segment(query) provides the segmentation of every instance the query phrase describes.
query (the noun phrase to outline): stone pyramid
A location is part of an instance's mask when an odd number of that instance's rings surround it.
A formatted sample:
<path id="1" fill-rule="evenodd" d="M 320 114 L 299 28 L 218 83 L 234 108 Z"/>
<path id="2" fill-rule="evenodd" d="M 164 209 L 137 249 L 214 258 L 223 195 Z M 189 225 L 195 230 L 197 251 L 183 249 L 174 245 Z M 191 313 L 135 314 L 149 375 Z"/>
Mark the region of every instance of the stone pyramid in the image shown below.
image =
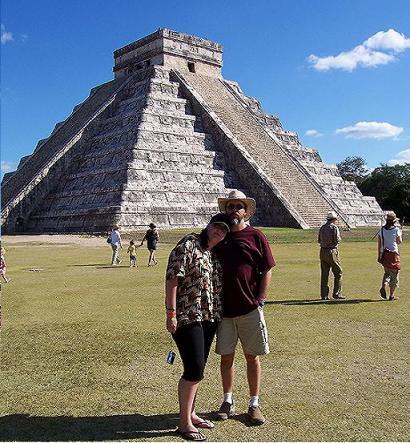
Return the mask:
<path id="1" fill-rule="evenodd" d="M 57 124 L 51 135 L 38 143 L 32 155 L 22 158 L 16 171 L 5 175 L 2 184 L 2 232 L 104 232 L 116 223 L 124 232 L 140 229 L 153 222 L 162 227 L 180 228 L 204 225 L 217 210 L 217 196 L 225 196 L 233 188 L 240 189 L 257 200 L 257 212 L 252 222 L 259 225 L 309 228 L 320 226 L 329 210 L 335 210 L 345 226 L 379 225 L 382 211 L 373 197 L 364 197 L 354 183 L 342 180 L 335 166 L 324 164 L 316 150 L 303 147 L 295 133 L 285 131 L 277 117 L 265 114 L 256 98 L 246 97 L 237 83 L 222 79 L 222 48 L 219 44 L 200 38 L 161 28 L 156 32 L 115 51 L 114 80 L 93 89 L 87 99 L 75 108 L 65 121 Z"/>

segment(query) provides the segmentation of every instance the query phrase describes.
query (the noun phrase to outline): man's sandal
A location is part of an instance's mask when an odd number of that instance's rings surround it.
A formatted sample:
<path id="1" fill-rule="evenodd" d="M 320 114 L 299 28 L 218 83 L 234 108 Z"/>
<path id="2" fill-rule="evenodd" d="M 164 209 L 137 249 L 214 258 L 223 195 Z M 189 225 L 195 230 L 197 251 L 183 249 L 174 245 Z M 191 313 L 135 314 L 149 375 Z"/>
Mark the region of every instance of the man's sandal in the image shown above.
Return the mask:
<path id="1" fill-rule="evenodd" d="M 176 431 L 183 439 L 190 441 L 206 441 L 206 436 L 199 431 L 181 431 L 178 427 Z"/>

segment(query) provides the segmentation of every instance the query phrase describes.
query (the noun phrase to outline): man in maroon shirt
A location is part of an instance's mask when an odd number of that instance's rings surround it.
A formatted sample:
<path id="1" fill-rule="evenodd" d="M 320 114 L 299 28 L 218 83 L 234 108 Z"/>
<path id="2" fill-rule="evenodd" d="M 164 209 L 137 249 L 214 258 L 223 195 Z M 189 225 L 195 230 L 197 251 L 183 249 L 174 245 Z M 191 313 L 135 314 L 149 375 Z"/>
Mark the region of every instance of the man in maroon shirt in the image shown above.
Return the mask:
<path id="1" fill-rule="evenodd" d="M 234 414 L 233 386 L 234 378 L 234 363 L 235 349 L 239 338 L 247 363 L 247 376 L 249 385 L 250 399 L 248 412 L 251 423 L 255 425 L 262 425 L 265 421 L 259 405 L 259 396 L 261 376 L 261 368 L 259 356 L 269 353 L 267 331 L 263 313 L 263 303 L 267 296 L 267 292 L 275 262 L 265 235 L 258 230 L 250 226 L 247 222 L 255 212 L 256 206 L 255 200 L 247 197 L 242 192 L 235 190 L 226 198 L 218 198 L 218 204 L 221 212 L 226 212 L 231 218 L 231 232 L 227 237 L 226 243 L 218 248 L 217 253 L 223 267 L 223 319 L 218 326 L 216 352 L 221 355 L 221 372 L 224 395 L 224 400 L 217 414 L 221 420 L 227 419 Z"/>

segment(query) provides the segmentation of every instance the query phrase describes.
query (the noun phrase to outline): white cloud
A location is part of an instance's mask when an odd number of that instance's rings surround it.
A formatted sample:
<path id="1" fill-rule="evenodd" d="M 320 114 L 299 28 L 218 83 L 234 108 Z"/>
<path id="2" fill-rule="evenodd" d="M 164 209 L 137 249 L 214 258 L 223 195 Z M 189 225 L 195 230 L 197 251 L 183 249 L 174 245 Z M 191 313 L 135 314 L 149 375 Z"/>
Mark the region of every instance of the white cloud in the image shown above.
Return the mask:
<path id="1" fill-rule="evenodd" d="M 344 51 L 335 56 L 319 57 L 313 54 L 309 55 L 307 59 L 314 69 L 320 71 L 327 71 L 331 69 L 341 69 L 350 72 L 359 67 L 374 67 L 387 64 L 397 60 L 396 54 L 410 48 L 410 39 L 405 37 L 405 35 L 390 28 L 388 31 L 381 31 L 368 38 L 366 41 L 349 51 Z"/>
<path id="2" fill-rule="evenodd" d="M 397 59 L 395 56 L 378 51 L 372 51 L 361 45 L 348 52 L 343 52 L 336 56 L 330 56 L 321 58 L 314 55 L 309 55 L 308 60 L 317 71 L 326 71 L 332 69 L 340 69 L 351 72 L 359 66 L 368 67 L 374 67 L 380 65 L 387 64 Z"/>
<path id="3" fill-rule="evenodd" d="M 398 153 L 395 157 L 387 162 L 387 163 L 389 166 L 393 166 L 397 164 L 402 165 L 406 163 L 409 163 L 410 165 L 410 148 L 408 149 L 407 149 Z"/>
<path id="4" fill-rule="evenodd" d="M 365 46 L 371 49 L 388 51 L 390 50 L 396 52 L 402 52 L 410 48 L 410 38 L 406 38 L 404 34 L 398 32 L 393 29 L 389 29 L 387 32 L 381 31 L 375 34 L 364 42 L 364 47 Z"/>
<path id="5" fill-rule="evenodd" d="M 316 137 L 321 137 L 323 134 L 318 131 L 314 129 L 310 129 L 305 132 L 306 137 L 307 136 Z"/>
<path id="6" fill-rule="evenodd" d="M 6 161 L 1 161 L 1 172 L 4 173 L 10 172 L 15 170 L 16 169 L 16 165 L 12 162 Z"/>
<path id="7" fill-rule="evenodd" d="M 6 31 L 5 27 L 2 23 L 1 26 L 1 43 L 2 45 L 5 44 L 10 41 L 13 41 L 13 34 L 10 32 Z"/>
<path id="8" fill-rule="evenodd" d="M 354 125 L 336 130 L 336 134 L 344 134 L 347 138 L 362 139 L 366 138 L 375 139 L 394 138 L 403 132 L 403 128 L 395 126 L 385 122 L 359 122 Z"/>

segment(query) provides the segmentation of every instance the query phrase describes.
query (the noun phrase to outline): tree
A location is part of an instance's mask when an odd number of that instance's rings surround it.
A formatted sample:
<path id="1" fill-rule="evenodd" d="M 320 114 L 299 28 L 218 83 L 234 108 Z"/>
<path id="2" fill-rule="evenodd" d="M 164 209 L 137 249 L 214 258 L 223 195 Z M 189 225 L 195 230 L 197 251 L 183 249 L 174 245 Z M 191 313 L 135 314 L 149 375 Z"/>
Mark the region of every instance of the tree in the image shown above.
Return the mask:
<path id="1" fill-rule="evenodd" d="M 405 163 L 407 164 L 390 166 L 383 164 L 379 167 L 374 169 L 363 181 L 358 187 L 364 195 L 371 195 L 375 197 L 383 210 L 394 210 L 400 218 L 404 217 L 410 221 L 410 163 Z"/>
<path id="2" fill-rule="evenodd" d="M 353 181 L 358 185 L 366 178 L 369 173 L 367 166 L 364 159 L 360 157 L 356 156 L 350 156 L 346 158 L 346 159 L 339 163 L 337 163 L 337 167 L 342 178 L 345 180 Z"/>

